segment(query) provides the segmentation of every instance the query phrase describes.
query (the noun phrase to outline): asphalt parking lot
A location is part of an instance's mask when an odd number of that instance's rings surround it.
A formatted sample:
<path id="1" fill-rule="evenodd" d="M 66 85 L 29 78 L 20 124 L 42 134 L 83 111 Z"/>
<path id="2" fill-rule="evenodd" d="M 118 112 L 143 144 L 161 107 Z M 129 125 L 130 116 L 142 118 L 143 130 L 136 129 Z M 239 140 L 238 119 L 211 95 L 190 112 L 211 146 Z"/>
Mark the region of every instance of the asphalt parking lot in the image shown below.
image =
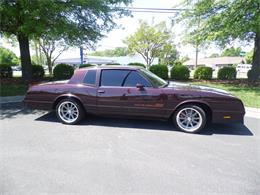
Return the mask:
<path id="1" fill-rule="evenodd" d="M 41 111 L 34 111 L 25 109 L 19 104 L 12 104 L 1 107 L 0 142 L 0 194 L 28 195 L 47 194 L 128 194 L 136 194 L 140 195 L 161 194 L 209 195 L 213 194 L 238 195 L 247 194 L 260 195 L 260 119 L 245 117 L 245 125 L 234 124 L 230 125 L 211 125 L 202 133 L 197 135 L 187 134 L 177 131 L 170 122 L 95 117 L 93 116 L 85 120 L 79 125 L 71 126 L 60 124 L 52 113 Z"/>

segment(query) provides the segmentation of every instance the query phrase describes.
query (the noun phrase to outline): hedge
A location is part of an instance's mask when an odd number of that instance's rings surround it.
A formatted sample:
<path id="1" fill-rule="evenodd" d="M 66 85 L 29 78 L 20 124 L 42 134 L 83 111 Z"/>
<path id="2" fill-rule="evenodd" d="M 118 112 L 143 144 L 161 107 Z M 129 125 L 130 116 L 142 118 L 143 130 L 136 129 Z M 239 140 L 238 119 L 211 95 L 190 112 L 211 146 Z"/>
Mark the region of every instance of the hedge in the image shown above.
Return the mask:
<path id="1" fill-rule="evenodd" d="M 178 80 L 188 80 L 190 76 L 190 71 L 187 66 L 181 65 L 175 65 L 171 70 L 171 79 Z"/>
<path id="2" fill-rule="evenodd" d="M 232 80 L 236 79 L 236 68 L 232 67 L 224 67 L 220 69 L 219 70 L 217 76 L 218 79 L 223 80 Z"/>
<path id="3" fill-rule="evenodd" d="M 0 78 L 12 78 L 13 74 L 13 72 L 11 66 L 6 64 L 0 64 Z"/>
<path id="4" fill-rule="evenodd" d="M 139 66 L 145 68 L 147 67 L 144 65 L 144 64 L 136 62 L 132 63 L 130 63 L 127 65 L 132 66 Z"/>
<path id="5" fill-rule="evenodd" d="M 120 65 L 122 64 L 116 63 L 108 63 L 105 65 Z"/>
<path id="6" fill-rule="evenodd" d="M 70 79 L 74 72 L 74 68 L 71 66 L 70 65 L 61 63 L 61 64 L 56 65 L 54 68 L 53 72 L 54 78 L 61 80 L 62 79 Z"/>
<path id="7" fill-rule="evenodd" d="M 213 69 L 210 67 L 199 67 L 195 70 L 194 75 L 194 79 L 199 79 L 208 80 L 212 79 Z"/>
<path id="8" fill-rule="evenodd" d="M 159 65 L 152 65 L 149 70 L 158 76 L 164 79 L 168 79 L 168 67 L 166 65 L 162 65 L 158 64 Z"/>
<path id="9" fill-rule="evenodd" d="M 44 68 L 40 65 L 32 65 L 32 78 L 35 79 L 42 79 L 43 78 L 45 73 Z"/>

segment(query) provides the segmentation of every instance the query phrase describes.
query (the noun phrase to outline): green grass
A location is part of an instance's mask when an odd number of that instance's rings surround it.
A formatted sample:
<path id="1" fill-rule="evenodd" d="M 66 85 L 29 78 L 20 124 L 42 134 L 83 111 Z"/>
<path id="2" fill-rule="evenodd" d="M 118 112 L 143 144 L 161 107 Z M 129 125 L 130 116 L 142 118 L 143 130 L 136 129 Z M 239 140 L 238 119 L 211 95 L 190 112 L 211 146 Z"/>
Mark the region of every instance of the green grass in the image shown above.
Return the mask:
<path id="1" fill-rule="evenodd" d="M 10 85 L 0 85 L 0 96 L 12 96 L 21 95 L 25 95 L 25 94 L 27 90 L 27 86 L 22 84 L 13 85 L 9 84 Z"/>
<path id="2" fill-rule="evenodd" d="M 250 107 L 260 108 L 260 86 L 257 87 L 243 86 L 231 84 L 222 84 L 206 82 L 207 83 L 197 82 L 193 82 L 192 84 L 198 85 L 202 85 L 217 88 L 222 89 L 227 91 L 234 95 L 242 100 L 245 106 Z"/>

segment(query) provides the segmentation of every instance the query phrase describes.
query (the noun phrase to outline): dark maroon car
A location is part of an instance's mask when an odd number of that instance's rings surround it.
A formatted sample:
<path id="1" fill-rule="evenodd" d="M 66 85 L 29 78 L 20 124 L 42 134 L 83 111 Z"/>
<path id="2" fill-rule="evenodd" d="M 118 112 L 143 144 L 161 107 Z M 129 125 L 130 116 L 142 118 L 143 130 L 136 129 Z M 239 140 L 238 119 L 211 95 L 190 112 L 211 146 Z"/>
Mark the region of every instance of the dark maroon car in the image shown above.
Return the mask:
<path id="1" fill-rule="evenodd" d="M 30 87 L 24 100 L 27 105 L 32 108 L 39 109 L 56 110 L 56 114 L 60 121 L 66 124 L 76 124 L 87 114 L 104 115 L 124 117 L 142 117 L 152 119 L 171 119 L 178 129 L 187 132 L 194 133 L 199 131 L 204 128 L 206 122 L 219 123 L 231 123 L 238 122 L 243 123 L 243 119 L 245 112 L 243 104 L 239 99 L 221 90 L 172 82 L 167 82 L 148 71 L 142 68 L 125 66 L 109 67 L 99 67 L 81 69 L 77 70 L 69 81 L 56 82 L 41 84 Z"/>

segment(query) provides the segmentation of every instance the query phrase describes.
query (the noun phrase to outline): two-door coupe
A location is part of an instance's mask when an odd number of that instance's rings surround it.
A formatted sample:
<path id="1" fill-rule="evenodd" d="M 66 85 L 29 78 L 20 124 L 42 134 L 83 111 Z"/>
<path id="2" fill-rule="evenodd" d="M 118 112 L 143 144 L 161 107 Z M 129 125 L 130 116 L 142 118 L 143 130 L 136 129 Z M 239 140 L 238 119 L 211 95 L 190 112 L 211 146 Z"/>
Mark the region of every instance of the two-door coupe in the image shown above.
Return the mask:
<path id="1" fill-rule="evenodd" d="M 39 109 L 56 110 L 56 115 L 61 122 L 67 124 L 76 124 L 87 114 L 104 115 L 124 117 L 140 117 L 152 119 L 172 119 L 177 128 L 185 132 L 194 133 L 199 131 L 204 128 L 206 122 L 219 123 L 243 122 L 245 111 L 243 104 L 240 99 L 233 96 L 222 90 L 214 89 L 206 87 L 171 82 L 167 82 L 143 68 L 126 66 L 101 66 L 99 67 L 78 69 L 74 74 L 70 80 L 41 84 L 30 87 L 24 101 L 31 108 Z"/>

